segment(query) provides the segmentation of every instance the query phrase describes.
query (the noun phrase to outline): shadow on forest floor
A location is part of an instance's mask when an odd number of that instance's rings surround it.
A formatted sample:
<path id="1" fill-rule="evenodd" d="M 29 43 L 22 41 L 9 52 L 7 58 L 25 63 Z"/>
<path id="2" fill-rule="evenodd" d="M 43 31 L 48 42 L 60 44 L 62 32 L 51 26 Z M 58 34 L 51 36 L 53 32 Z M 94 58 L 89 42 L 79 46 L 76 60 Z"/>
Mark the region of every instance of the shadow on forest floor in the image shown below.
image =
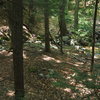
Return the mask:
<path id="1" fill-rule="evenodd" d="M 24 58 L 25 82 L 25 100 L 98 100 L 98 96 L 100 91 L 97 88 L 97 97 L 92 88 L 95 85 L 90 83 L 92 82 L 90 81 L 89 80 L 90 84 L 84 84 L 87 83 L 87 79 L 91 79 L 89 71 L 89 67 L 90 61 L 87 61 L 87 60 L 84 62 L 80 60 L 82 55 L 75 51 L 69 48 L 66 52 L 70 51 L 70 54 L 79 54 L 77 59 L 66 53 L 63 55 L 60 54 L 58 50 L 52 50 L 52 52 L 50 53 L 46 53 L 40 50 L 36 47 L 30 47 L 32 48 L 26 47 L 25 46 L 24 56 L 23 54 Z M 13 86 L 14 82 L 13 80 L 12 61 L 12 55 L 10 52 L 8 55 L 7 51 L 1 51 L 0 54 L 0 68 L 1 66 L 0 73 L 0 99 L 3 100 L 13 100 L 14 94 L 14 90 Z M 95 62 L 98 64 L 99 62 L 100 61 Z M 92 85 L 89 87 L 88 85 L 90 85 Z M 88 78 L 86 77 L 89 76 Z"/>

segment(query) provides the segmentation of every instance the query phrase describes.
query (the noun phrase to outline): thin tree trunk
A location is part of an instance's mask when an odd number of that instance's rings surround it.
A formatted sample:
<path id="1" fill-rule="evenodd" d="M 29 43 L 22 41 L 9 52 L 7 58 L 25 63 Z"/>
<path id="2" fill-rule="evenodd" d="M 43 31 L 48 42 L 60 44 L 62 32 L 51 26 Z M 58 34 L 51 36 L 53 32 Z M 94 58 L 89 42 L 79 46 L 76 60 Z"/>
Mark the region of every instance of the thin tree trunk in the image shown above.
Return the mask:
<path id="1" fill-rule="evenodd" d="M 78 24 L 79 18 L 78 18 L 79 6 L 79 0 L 75 0 L 75 6 L 74 19 L 74 28 L 77 32 L 78 28 Z"/>
<path id="2" fill-rule="evenodd" d="M 34 30 L 33 29 L 35 25 L 34 21 L 35 23 L 35 17 L 36 7 L 34 5 L 35 1 L 33 0 L 29 0 L 29 14 L 28 25 L 31 31 L 31 34 L 34 34 Z"/>
<path id="3" fill-rule="evenodd" d="M 67 1 L 65 0 L 61 0 L 59 3 L 59 20 L 58 18 L 59 22 L 60 34 L 60 41 L 61 49 L 60 50 L 62 54 L 63 52 L 63 36 L 67 34 L 68 33 L 66 25 L 65 14 L 65 9 Z"/>
<path id="4" fill-rule="evenodd" d="M 49 7 L 48 9 L 49 3 L 48 5 L 49 1 L 47 0 L 45 0 L 45 6 L 44 11 L 44 15 L 45 19 L 44 17 L 45 30 L 45 52 L 50 52 L 50 44 L 49 31 Z"/>
<path id="5" fill-rule="evenodd" d="M 92 43 L 92 54 L 91 67 L 90 71 L 92 72 L 93 70 L 94 63 L 94 59 L 95 47 L 95 33 L 96 23 L 97 15 L 98 3 L 100 1 L 96 0 L 95 9 L 94 14 L 93 27 L 93 33 L 92 40 L 93 38 Z"/>
<path id="6" fill-rule="evenodd" d="M 22 7 L 23 3 L 23 0 L 13 0 L 12 3 L 12 11 L 9 16 L 10 16 L 9 19 L 10 29 L 12 34 L 12 38 L 13 52 L 13 60 L 14 76 L 14 80 L 15 96 L 16 100 L 18 100 L 17 97 L 23 97 L 24 95 L 24 83 L 23 68 L 23 5 Z"/>

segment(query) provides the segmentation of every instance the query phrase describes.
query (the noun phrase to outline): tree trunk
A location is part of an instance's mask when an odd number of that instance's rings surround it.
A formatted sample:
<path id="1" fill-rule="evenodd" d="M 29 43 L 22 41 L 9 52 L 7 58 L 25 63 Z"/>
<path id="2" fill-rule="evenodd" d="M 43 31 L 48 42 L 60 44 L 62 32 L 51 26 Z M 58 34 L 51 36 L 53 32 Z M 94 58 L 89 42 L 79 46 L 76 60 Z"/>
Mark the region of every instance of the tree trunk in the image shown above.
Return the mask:
<path id="1" fill-rule="evenodd" d="M 97 13 L 98 5 L 99 1 L 97 0 L 96 0 L 95 9 L 94 15 L 93 26 L 93 33 L 92 40 L 93 38 L 92 43 L 92 54 L 91 67 L 90 71 L 92 72 L 93 70 L 94 63 L 94 59 L 95 47 L 95 31 L 96 25 Z"/>
<path id="2" fill-rule="evenodd" d="M 66 0 L 61 0 L 59 3 L 59 17 L 58 21 L 59 19 L 59 24 L 60 32 L 62 35 L 63 36 L 67 34 L 68 33 L 66 25 L 65 14 L 66 2 L 67 4 Z"/>
<path id="3" fill-rule="evenodd" d="M 60 34 L 60 38 L 61 44 L 60 42 L 61 48 L 60 50 L 62 54 L 63 52 L 63 36 L 67 34 L 68 34 L 67 28 L 66 25 L 65 14 L 65 10 L 67 1 L 65 0 L 61 0 L 59 3 L 59 20 L 58 18 L 59 22 Z"/>
<path id="4" fill-rule="evenodd" d="M 34 34 L 34 30 L 33 29 L 35 25 L 34 21 L 35 23 L 35 17 L 36 7 L 34 5 L 35 1 L 33 0 L 29 0 L 29 14 L 28 25 L 31 31 L 31 34 Z"/>
<path id="5" fill-rule="evenodd" d="M 77 32 L 78 28 L 78 24 L 79 18 L 78 18 L 79 6 L 79 0 L 75 0 L 75 6 L 74 19 L 74 28 Z"/>
<path id="6" fill-rule="evenodd" d="M 14 76 L 14 82 L 15 94 L 15 98 L 19 97 L 23 97 L 24 95 L 24 85 L 23 70 L 23 0 L 13 0 L 12 3 L 12 9 L 11 9 L 12 11 L 9 15 L 9 24 L 12 35 L 12 39 L 13 51 L 13 60 Z"/>
<path id="7" fill-rule="evenodd" d="M 45 5 L 44 12 L 44 17 L 45 31 L 45 52 L 50 52 L 50 44 L 49 31 L 49 7 L 48 9 L 49 3 L 48 5 L 49 1 L 47 0 L 45 0 L 45 3 L 44 7 Z"/>

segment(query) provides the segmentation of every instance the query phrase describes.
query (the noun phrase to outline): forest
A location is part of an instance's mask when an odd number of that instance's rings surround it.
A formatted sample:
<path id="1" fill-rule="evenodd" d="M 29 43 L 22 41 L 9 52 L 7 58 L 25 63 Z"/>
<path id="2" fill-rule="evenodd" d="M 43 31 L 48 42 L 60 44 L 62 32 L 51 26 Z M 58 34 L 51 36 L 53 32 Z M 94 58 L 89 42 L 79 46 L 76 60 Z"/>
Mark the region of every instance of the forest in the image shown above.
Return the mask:
<path id="1" fill-rule="evenodd" d="M 0 0 L 0 100 L 100 100 L 100 0 Z"/>

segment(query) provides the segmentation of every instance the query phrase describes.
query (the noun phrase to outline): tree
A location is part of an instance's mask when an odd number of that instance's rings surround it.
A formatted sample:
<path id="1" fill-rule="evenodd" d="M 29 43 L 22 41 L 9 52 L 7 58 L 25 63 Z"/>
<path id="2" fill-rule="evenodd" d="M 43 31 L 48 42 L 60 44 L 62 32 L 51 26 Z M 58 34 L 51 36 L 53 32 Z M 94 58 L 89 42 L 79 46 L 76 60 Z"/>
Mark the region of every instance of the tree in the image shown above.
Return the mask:
<path id="1" fill-rule="evenodd" d="M 36 9 L 35 4 L 35 0 L 29 0 L 29 8 L 28 6 L 29 10 L 29 13 L 28 11 L 29 15 L 28 18 L 29 16 L 28 21 L 28 25 L 31 31 L 31 33 L 35 34 L 34 33 L 33 29 L 35 25 L 34 21 L 35 23 L 35 17 Z"/>
<path id="2" fill-rule="evenodd" d="M 78 19 L 79 21 L 78 17 L 79 7 L 79 0 L 75 0 L 75 5 L 74 18 L 74 28 L 77 32 L 78 28 Z"/>
<path id="3" fill-rule="evenodd" d="M 93 27 L 93 31 L 92 40 L 93 38 L 92 43 L 92 56 L 91 65 L 91 69 L 90 69 L 92 73 L 94 64 L 94 59 L 95 47 L 95 33 L 96 23 L 97 13 L 98 5 L 99 1 L 97 0 L 96 1 L 94 14 Z"/>
<path id="4" fill-rule="evenodd" d="M 60 33 L 61 47 L 61 53 L 63 53 L 62 46 L 63 40 L 63 36 L 67 34 L 68 33 L 66 25 L 65 15 L 66 1 L 67 0 L 61 0 L 59 3 L 59 20 L 58 18 L 59 22 Z"/>
<path id="5" fill-rule="evenodd" d="M 65 14 L 66 2 L 67 4 L 66 0 L 61 0 L 59 3 L 59 24 L 60 32 L 61 32 L 63 36 L 67 34 L 68 33 L 66 25 Z"/>
<path id="6" fill-rule="evenodd" d="M 9 18 L 8 16 L 9 20 L 9 24 L 12 36 L 13 53 L 13 59 L 14 75 L 14 81 L 15 95 L 16 99 L 18 97 L 23 97 L 24 95 L 24 85 L 23 70 L 23 0 L 13 0 L 11 8 L 11 12 L 7 12 L 9 13 Z"/>
<path id="7" fill-rule="evenodd" d="M 44 4 L 45 2 L 44 9 L 44 17 L 45 31 L 45 52 L 50 52 L 50 45 L 49 32 L 49 7 L 48 9 L 49 4 L 49 0 L 43 0 L 45 1 Z"/>

